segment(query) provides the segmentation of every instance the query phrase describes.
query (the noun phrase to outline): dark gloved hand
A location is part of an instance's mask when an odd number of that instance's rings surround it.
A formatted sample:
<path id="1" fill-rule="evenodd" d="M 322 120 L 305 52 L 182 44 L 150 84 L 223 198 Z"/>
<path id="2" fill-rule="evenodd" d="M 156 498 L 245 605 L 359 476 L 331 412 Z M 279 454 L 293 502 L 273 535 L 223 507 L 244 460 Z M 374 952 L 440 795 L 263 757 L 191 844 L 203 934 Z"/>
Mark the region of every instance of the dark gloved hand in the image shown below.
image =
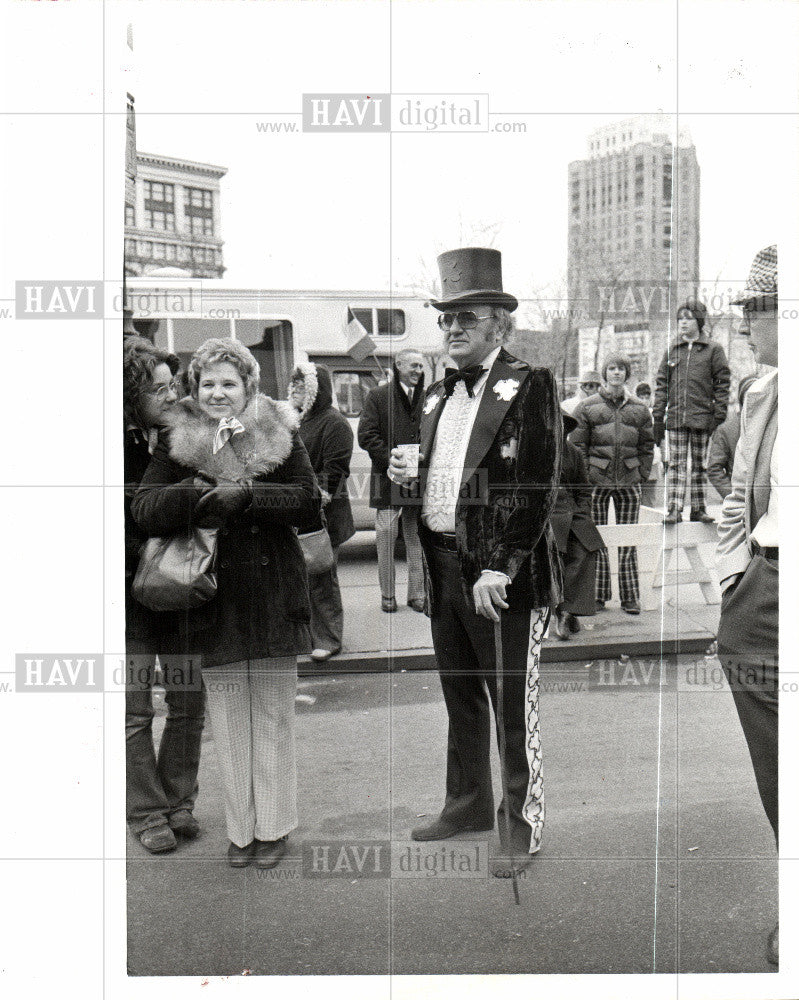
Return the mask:
<path id="1" fill-rule="evenodd" d="M 654 442 L 659 447 L 661 446 L 665 435 L 665 428 L 663 422 L 656 421 L 653 425 Z"/>
<path id="2" fill-rule="evenodd" d="M 196 505 L 194 513 L 194 524 L 200 527 L 223 527 L 229 519 L 243 512 L 251 504 L 251 490 L 246 484 L 230 481 L 220 481 L 215 486 L 204 493 Z"/>

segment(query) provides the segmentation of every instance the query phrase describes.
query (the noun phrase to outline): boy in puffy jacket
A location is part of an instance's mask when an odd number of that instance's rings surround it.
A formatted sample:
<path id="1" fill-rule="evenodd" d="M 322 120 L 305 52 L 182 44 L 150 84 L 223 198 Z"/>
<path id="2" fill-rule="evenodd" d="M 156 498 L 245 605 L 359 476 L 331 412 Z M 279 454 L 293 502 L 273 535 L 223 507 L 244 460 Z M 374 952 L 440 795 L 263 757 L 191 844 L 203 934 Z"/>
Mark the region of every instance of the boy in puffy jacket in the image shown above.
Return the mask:
<path id="1" fill-rule="evenodd" d="M 651 415 L 646 405 L 626 391 L 625 384 L 631 373 L 631 363 L 625 355 L 613 354 L 606 359 L 602 371 L 605 384 L 600 391 L 579 404 L 573 415 L 579 424 L 570 437 L 571 442 L 582 449 L 588 464 L 589 480 L 593 487 L 592 502 L 592 516 L 595 524 L 607 524 L 610 500 L 613 500 L 617 524 L 637 523 L 641 505 L 641 483 L 647 480 L 652 465 L 654 446 Z M 630 614 L 640 614 L 637 550 L 633 545 L 619 548 L 619 586 L 622 609 Z M 607 549 L 598 552 L 598 565 L 596 595 L 599 610 L 611 599 L 611 583 Z"/>

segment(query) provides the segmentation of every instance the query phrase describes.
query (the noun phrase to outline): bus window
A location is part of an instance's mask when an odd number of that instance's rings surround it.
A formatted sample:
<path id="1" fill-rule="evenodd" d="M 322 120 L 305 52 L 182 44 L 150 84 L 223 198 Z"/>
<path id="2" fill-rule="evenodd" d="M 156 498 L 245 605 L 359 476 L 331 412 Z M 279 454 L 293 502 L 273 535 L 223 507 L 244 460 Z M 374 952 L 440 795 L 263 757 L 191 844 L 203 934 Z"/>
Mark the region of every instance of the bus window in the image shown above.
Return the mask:
<path id="1" fill-rule="evenodd" d="M 292 329 L 292 323 L 285 319 L 235 319 L 236 336 L 253 354 L 260 366 L 260 391 L 275 399 L 286 399 L 289 379 L 294 366 Z"/>
<path id="2" fill-rule="evenodd" d="M 196 349 L 207 340 L 211 338 L 225 338 L 230 337 L 230 322 L 226 320 L 214 320 L 202 318 L 177 318 L 172 320 L 174 343 L 174 353 L 178 355 L 184 367 L 188 365 L 189 360 Z"/>
<path id="3" fill-rule="evenodd" d="M 333 387 L 335 396 L 340 412 L 347 417 L 355 418 L 360 416 L 365 398 L 368 392 L 378 384 L 374 374 L 367 372 L 343 372 L 339 371 L 332 374 Z"/>
<path id="4" fill-rule="evenodd" d="M 398 337 L 403 336 L 406 330 L 405 315 L 403 310 L 399 309 L 377 308 L 377 334 L 384 336 L 388 335 Z"/>

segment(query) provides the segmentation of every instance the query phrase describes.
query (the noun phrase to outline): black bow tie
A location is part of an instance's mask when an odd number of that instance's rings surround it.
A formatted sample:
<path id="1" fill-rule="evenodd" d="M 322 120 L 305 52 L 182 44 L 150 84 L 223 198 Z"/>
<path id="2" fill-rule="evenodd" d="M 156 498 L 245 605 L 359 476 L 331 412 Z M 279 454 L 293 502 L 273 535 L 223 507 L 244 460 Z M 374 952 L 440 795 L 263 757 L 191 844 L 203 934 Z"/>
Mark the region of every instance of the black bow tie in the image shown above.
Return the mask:
<path id="1" fill-rule="evenodd" d="M 445 376 L 443 382 L 446 397 L 450 397 L 458 381 L 463 381 L 467 390 L 469 396 L 473 397 L 473 390 L 476 383 L 482 375 L 484 370 L 481 364 L 475 364 L 462 369 L 450 368 L 445 368 Z"/>

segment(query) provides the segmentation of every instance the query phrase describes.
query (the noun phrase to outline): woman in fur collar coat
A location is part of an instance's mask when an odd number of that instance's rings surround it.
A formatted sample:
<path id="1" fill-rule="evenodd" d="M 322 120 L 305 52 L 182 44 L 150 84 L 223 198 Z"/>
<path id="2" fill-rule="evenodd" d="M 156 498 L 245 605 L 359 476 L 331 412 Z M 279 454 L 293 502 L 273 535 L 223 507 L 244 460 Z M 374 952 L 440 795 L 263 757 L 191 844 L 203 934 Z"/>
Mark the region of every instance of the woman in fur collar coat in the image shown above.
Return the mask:
<path id="1" fill-rule="evenodd" d="M 158 446 L 132 504 L 133 515 L 146 534 L 164 537 L 195 526 L 217 527 L 217 594 L 197 609 L 176 614 L 175 652 L 200 658 L 219 765 L 223 775 L 230 864 L 241 868 L 254 860 L 259 867 L 273 867 L 285 851 L 286 835 L 297 826 L 294 715 L 297 654 L 310 651 L 308 590 L 303 558 L 294 528 L 304 528 L 319 516 L 320 496 L 305 448 L 298 436 L 298 418 L 291 406 L 257 393 L 260 368 L 250 352 L 236 341 L 215 338 L 204 343 L 192 358 L 188 373 L 191 395 L 178 403 L 167 416 L 167 439 Z"/>

